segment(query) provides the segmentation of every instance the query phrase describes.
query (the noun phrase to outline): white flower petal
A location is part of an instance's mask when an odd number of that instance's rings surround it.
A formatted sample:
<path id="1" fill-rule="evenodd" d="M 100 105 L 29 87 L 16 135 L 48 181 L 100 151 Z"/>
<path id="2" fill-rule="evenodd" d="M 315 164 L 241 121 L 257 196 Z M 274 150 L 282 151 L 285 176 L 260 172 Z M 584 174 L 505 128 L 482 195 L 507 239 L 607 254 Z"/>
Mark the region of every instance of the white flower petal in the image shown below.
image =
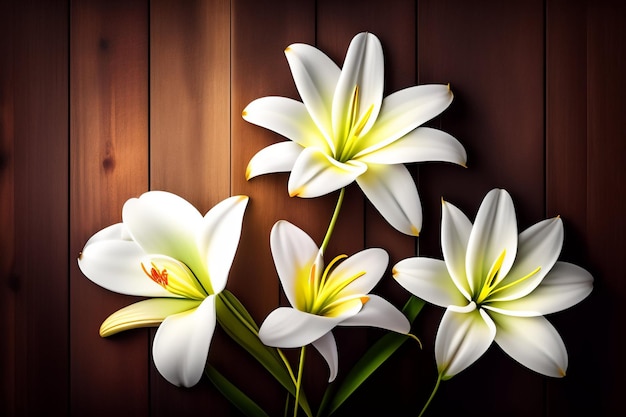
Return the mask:
<path id="1" fill-rule="evenodd" d="M 333 317 L 333 318 L 315 315 L 287 307 L 281 307 L 271 312 L 262 324 L 259 330 L 259 337 L 262 342 L 268 346 L 286 348 L 302 347 L 311 343 L 328 333 L 340 322 L 346 318 L 345 316 Z"/>
<path id="2" fill-rule="evenodd" d="M 393 165 L 387 165 L 369 164 L 366 172 L 357 178 L 357 183 L 374 206 L 387 221 L 392 226 L 402 233 L 413 236 L 418 236 L 422 225 L 422 211 L 418 193 L 414 182 L 407 168 L 403 164 Z"/>
<path id="3" fill-rule="evenodd" d="M 382 47 L 377 37 L 370 33 L 363 32 L 356 35 L 352 40 L 349 46 L 339 80 L 334 94 L 332 106 L 332 124 L 335 138 L 346 138 L 351 126 L 348 122 L 351 118 L 352 105 L 355 94 L 358 94 L 357 112 L 354 119 L 359 120 L 369 111 L 370 115 L 361 132 L 364 136 L 376 121 L 380 110 L 383 96 L 384 78 L 384 61 Z M 354 93 L 357 87 L 359 92 Z"/>
<path id="4" fill-rule="evenodd" d="M 444 261 L 423 257 L 406 258 L 398 263 L 393 267 L 393 275 L 400 285 L 414 295 L 430 303 L 443 307 L 454 305 L 460 306 L 468 303 L 469 297 L 464 296 L 457 287 L 450 276 Z"/>
<path id="5" fill-rule="evenodd" d="M 153 360 L 160 374 L 173 385 L 189 387 L 198 383 L 203 373 L 211 341 L 216 324 L 215 297 L 210 295 L 194 310 L 189 311 L 170 316 L 164 320 L 157 330 L 153 344 Z"/>
<path id="6" fill-rule="evenodd" d="M 499 286 L 505 286 L 530 274 L 539 267 L 541 269 L 528 278 L 496 294 L 488 300 L 510 300 L 522 297 L 533 291 L 555 264 L 561 251 L 564 235 L 562 221 L 559 217 L 544 220 L 527 229 L 519 235 L 519 240 L 517 257 L 513 266 Z"/>
<path id="7" fill-rule="evenodd" d="M 275 223 L 270 234 L 270 246 L 276 269 L 284 291 L 291 305 L 299 308 L 303 308 L 298 299 L 298 291 L 299 285 L 306 284 L 310 276 L 310 270 L 318 255 L 319 249 L 313 240 L 303 231 L 296 226 L 286 221 L 282 220 Z"/>
<path id="8" fill-rule="evenodd" d="M 246 169 L 246 179 L 248 180 L 257 176 L 264 174 L 280 172 L 287 172 L 291 171 L 295 162 L 302 151 L 303 147 L 296 143 L 291 141 L 287 141 L 270 145 L 262 149 L 253 156 Z"/>
<path id="9" fill-rule="evenodd" d="M 404 334 L 409 333 L 411 325 L 403 313 L 390 303 L 381 297 L 372 294 L 368 294 L 369 300 L 363 306 L 359 313 L 342 321 L 339 325 L 346 326 L 367 326 L 376 327 L 393 331 Z"/>
<path id="10" fill-rule="evenodd" d="M 557 262 L 550 272 L 546 275 L 542 282 L 529 294 L 522 298 L 510 301 L 492 302 L 484 307 L 507 315 L 520 316 L 535 316 L 548 314 L 560 311 L 570 307 L 581 301 L 591 293 L 593 286 L 593 278 L 589 272 L 582 268 L 572 264 L 563 262 Z"/>
<path id="11" fill-rule="evenodd" d="M 380 280 L 386 270 L 389 260 L 389 256 L 385 250 L 378 248 L 371 248 L 359 252 L 342 261 L 331 272 L 326 283 L 330 286 L 333 282 L 342 280 L 364 272 L 364 274 L 349 284 L 341 291 L 337 294 L 337 298 L 358 294 L 368 294 Z"/>
<path id="12" fill-rule="evenodd" d="M 146 254 L 136 242 L 122 239 L 125 227 L 120 223 L 108 227 L 100 231 L 89 239 L 79 257 L 78 262 L 79 267 L 85 276 L 98 285 L 108 290 L 119 293 L 129 295 L 155 297 L 175 297 L 143 272 L 141 265 Z"/>
<path id="13" fill-rule="evenodd" d="M 529 369 L 547 376 L 561 377 L 565 375 L 568 364 L 568 358 L 565 346 L 560 336 L 554 327 L 543 316 L 533 317 L 516 317 L 491 313 L 497 327 L 496 342 L 508 355 Z"/>
<path id="14" fill-rule="evenodd" d="M 290 196 L 296 196 L 306 198 L 316 197 L 327 194 L 344 187 L 351 183 L 368 168 L 366 165 L 357 161 L 350 161 L 346 163 L 342 163 L 335 160 L 321 151 L 317 148 L 305 148 L 299 156 L 294 165 L 288 183 L 288 188 Z"/>
<path id="15" fill-rule="evenodd" d="M 287 138 L 303 147 L 313 146 L 318 147 L 326 152 L 331 152 L 327 140 L 323 137 L 322 133 L 317 127 L 307 109 L 303 103 L 289 98 L 270 96 L 257 99 L 250 103 L 244 110 L 242 114 L 243 119 L 249 122 L 273 131 Z"/>
<path id="16" fill-rule="evenodd" d="M 320 353 L 327 363 L 329 368 L 329 382 L 333 382 L 336 377 L 338 372 L 338 356 L 336 343 L 333 334 L 329 331 L 328 333 L 316 340 L 311 343 L 318 351 Z"/>
<path id="17" fill-rule="evenodd" d="M 446 380 L 461 372 L 473 363 L 485 353 L 493 341 L 496 334 L 496 326 L 486 313 L 481 309 L 477 309 L 473 302 L 465 308 L 449 307 L 444 314 L 437 333 L 435 344 L 435 354 L 439 372 L 442 374 L 442 379 Z"/>
<path id="18" fill-rule="evenodd" d="M 202 220 L 197 239 L 198 250 L 204 261 L 204 270 L 208 271 L 209 282 L 215 294 L 222 291 L 226 285 L 227 278 L 239 243 L 244 213 L 248 202 L 248 197 L 239 195 L 227 198 L 210 209 Z M 208 283 L 201 281 L 204 286 Z"/>
<path id="19" fill-rule="evenodd" d="M 196 245 L 196 235 L 202 221 L 202 216 L 195 207 L 182 198 L 172 193 L 160 191 L 150 191 L 137 198 L 129 199 L 124 205 L 122 215 L 124 223 L 135 241 L 142 247 L 146 253 L 167 255 L 184 263 L 196 274 L 201 273 L 203 263 L 199 255 Z"/>
<path id="20" fill-rule="evenodd" d="M 500 269 L 499 276 L 504 278 L 510 269 L 516 257 L 518 240 L 516 215 L 511 197 L 506 190 L 494 189 L 486 195 L 480 207 L 469 238 L 466 261 L 466 269 L 470 286 L 473 292 L 482 287 L 483 280 L 487 278 L 489 271 L 504 250 L 506 252 Z"/>
<path id="21" fill-rule="evenodd" d="M 367 163 L 394 164 L 416 162 L 439 161 L 455 163 L 464 166 L 467 160 L 466 151 L 459 141 L 449 134 L 440 130 L 424 127 L 420 127 L 410 132 L 401 138 L 393 142 L 386 146 L 369 153 L 361 153 L 353 158 Z"/>
<path id="22" fill-rule="evenodd" d="M 285 52 L 296 86 L 304 104 L 309 112 L 312 119 L 328 142 L 332 153 L 335 149 L 332 140 L 331 106 L 335 89 L 341 73 L 340 68 L 327 56 L 316 48 L 306 44 L 293 44 L 288 47 Z"/>
<path id="23" fill-rule="evenodd" d="M 472 224 L 462 211 L 452 204 L 442 200 L 441 246 L 444 259 L 451 277 L 456 286 L 459 290 L 468 300 L 472 298 L 471 294 L 472 290 L 469 285 L 466 270 L 466 263 L 467 247 L 472 229 Z"/>
<path id="24" fill-rule="evenodd" d="M 453 95 L 448 85 L 420 85 L 398 91 L 385 98 L 382 103 L 382 107 L 375 124 L 369 132 L 360 139 L 357 157 L 377 151 L 402 137 L 422 124 L 436 116 L 446 109 L 452 101 Z"/>
<path id="25" fill-rule="evenodd" d="M 194 309 L 200 305 L 201 301 L 185 299 L 165 298 L 153 298 L 141 301 L 123 308 L 112 314 L 103 322 L 100 328 L 100 336 L 105 337 L 127 330 L 137 328 L 158 326 L 164 319 L 171 315 Z"/>

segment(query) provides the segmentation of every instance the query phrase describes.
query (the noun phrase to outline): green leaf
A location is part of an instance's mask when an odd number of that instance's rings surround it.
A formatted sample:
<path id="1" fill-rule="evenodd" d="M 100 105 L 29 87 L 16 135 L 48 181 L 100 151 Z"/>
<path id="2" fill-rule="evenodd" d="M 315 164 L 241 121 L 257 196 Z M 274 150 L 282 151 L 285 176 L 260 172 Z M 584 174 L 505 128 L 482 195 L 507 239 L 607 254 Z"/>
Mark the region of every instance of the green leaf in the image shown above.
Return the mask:
<path id="1" fill-rule="evenodd" d="M 331 384 L 325 392 L 318 414 L 319 417 L 328 406 L 329 410 L 328 415 L 334 413 L 367 378 L 368 378 L 405 342 L 410 339 L 410 337 L 399 333 L 391 332 L 379 339 L 361 358 L 348 373 L 340 387 L 335 391 L 335 387 Z M 412 324 L 424 305 L 424 301 L 412 295 L 405 305 L 402 310 Z"/>
<path id="2" fill-rule="evenodd" d="M 249 417 L 269 417 L 269 415 L 254 402 L 213 367 L 209 363 L 205 368 L 205 373 L 209 379 L 221 393 L 223 395 L 245 415 Z"/>
<path id="3" fill-rule="evenodd" d="M 260 340 L 258 336 L 258 327 L 243 305 L 239 301 L 231 292 L 224 290 L 216 297 L 216 302 L 217 318 L 220 325 L 230 337 L 252 355 L 289 393 L 295 397 L 295 384 L 286 366 L 277 349 L 264 345 Z M 301 391 L 299 403 L 301 407 L 308 417 L 312 417 L 313 415 L 305 395 Z"/>

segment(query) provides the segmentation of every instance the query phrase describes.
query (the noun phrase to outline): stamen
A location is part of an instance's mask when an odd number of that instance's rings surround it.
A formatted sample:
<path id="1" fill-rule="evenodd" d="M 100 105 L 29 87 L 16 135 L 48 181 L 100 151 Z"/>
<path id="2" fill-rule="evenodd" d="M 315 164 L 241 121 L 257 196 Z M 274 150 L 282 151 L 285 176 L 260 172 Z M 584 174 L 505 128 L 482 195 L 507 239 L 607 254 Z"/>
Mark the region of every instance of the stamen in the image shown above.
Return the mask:
<path id="1" fill-rule="evenodd" d="M 356 308 L 361 308 L 369 299 L 369 297 L 356 294 L 358 295 L 352 295 L 335 300 L 328 304 L 324 305 L 320 308 L 319 312 L 313 313 L 320 315 L 330 317 L 335 317 L 340 315 L 351 309 Z"/>
<path id="2" fill-rule="evenodd" d="M 311 267 L 309 278 L 309 290 L 308 294 L 305 294 L 305 306 L 314 305 L 315 296 L 317 293 L 316 267 L 315 262 Z"/>
<path id="3" fill-rule="evenodd" d="M 483 284 L 481 290 L 477 299 L 476 298 L 476 303 L 479 304 L 483 301 L 490 295 L 492 290 L 501 280 L 499 278 L 499 274 L 504 258 L 506 254 L 506 250 L 503 250 L 491 267 Z"/>
<path id="4" fill-rule="evenodd" d="M 346 279 L 341 279 L 333 280 L 336 282 L 328 282 L 322 287 L 317 295 L 313 306 L 310 312 L 314 314 L 318 314 L 325 315 L 321 313 L 328 310 L 332 306 L 339 305 L 342 301 L 334 300 L 341 291 L 357 279 L 366 274 L 366 272 L 362 271 Z M 360 298 L 362 296 L 349 296 L 348 299 Z"/>
<path id="5" fill-rule="evenodd" d="M 538 273 L 541 269 L 541 267 L 537 267 L 536 269 L 530 272 L 530 273 L 523 277 L 505 285 L 492 291 L 491 294 L 494 294 L 504 290 L 518 284 L 519 283 L 528 279 Z"/>
<path id="6" fill-rule="evenodd" d="M 350 107 L 350 114 L 347 126 L 349 128 L 346 130 L 350 131 L 354 125 L 354 120 L 355 120 L 358 113 L 359 103 L 359 86 L 357 85 L 356 84 L 352 99 Z"/>
<path id="7" fill-rule="evenodd" d="M 336 155 L 338 160 L 345 162 L 348 154 L 347 152 L 351 147 L 348 142 L 352 136 L 352 132 L 354 127 L 356 118 L 359 112 L 359 86 L 355 85 L 350 104 L 348 110 L 348 114 L 343 127 L 343 132 L 338 136 Z"/>
<path id="8" fill-rule="evenodd" d="M 361 118 L 357 124 L 355 125 L 354 130 L 352 134 L 355 138 L 359 136 L 367 123 L 373 111 L 374 107 L 373 103 Z"/>
<path id="9" fill-rule="evenodd" d="M 341 255 L 339 255 L 333 259 L 325 269 L 321 279 L 320 285 L 320 289 L 324 287 L 326 282 L 327 277 L 330 271 L 335 264 L 341 260 L 348 257 L 344 254 Z"/>
<path id="10" fill-rule="evenodd" d="M 165 288 L 167 287 L 168 283 L 168 274 L 166 268 L 159 272 L 155 264 L 151 262 L 151 269 L 149 273 L 142 262 L 141 265 L 142 269 L 147 276 L 155 282 Z"/>

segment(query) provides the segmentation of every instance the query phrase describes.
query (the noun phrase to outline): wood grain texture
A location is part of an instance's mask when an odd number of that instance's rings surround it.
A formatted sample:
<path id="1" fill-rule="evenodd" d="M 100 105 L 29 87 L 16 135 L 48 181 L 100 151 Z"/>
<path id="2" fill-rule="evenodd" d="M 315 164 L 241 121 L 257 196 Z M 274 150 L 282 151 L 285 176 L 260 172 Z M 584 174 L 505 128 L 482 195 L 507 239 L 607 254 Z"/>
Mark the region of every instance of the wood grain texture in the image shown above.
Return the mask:
<path id="1" fill-rule="evenodd" d="M 415 253 L 440 258 L 440 197 L 454 203 L 473 219 L 484 194 L 496 186 L 509 189 L 516 205 L 520 230 L 546 217 L 560 215 L 566 227 L 562 259 L 588 268 L 596 278 L 593 295 L 574 308 L 549 316 L 570 352 L 568 374 L 564 379 L 546 379 L 516 363 L 495 346 L 470 368 L 442 385 L 428 415 L 492 415 L 531 416 L 619 415 L 626 343 L 620 306 L 626 302 L 624 261 L 626 234 L 623 155 L 626 150 L 624 109 L 626 57 L 626 6 L 620 1 L 551 0 L 466 2 L 460 0 L 268 1 L 81 0 L 56 2 L 16 1 L 0 2 L 0 329 L 0 415 L 125 415 L 150 416 L 214 414 L 240 416 L 206 379 L 190 390 L 173 387 L 158 374 L 150 357 L 154 330 L 132 330 L 104 340 L 97 335 L 100 324 L 112 312 L 137 300 L 99 288 L 80 273 L 75 260 L 87 239 L 101 228 L 120 221 L 123 202 L 149 189 L 164 189 L 182 195 L 204 212 L 228 195 L 250 195 L 241 242 L 227 285 L 245 305 L 259 324 L 273 308 L 286 303 L 268 246 L 271 227 L 279 218 L 291 221 L 321 243 L 338 193 L 314 199 L 289 198 L 286 174 L 265 175 L 245 181 L 245 165 L 258 150 L 286 138 L 244 121 L 240 113 L 251 100 L 273 94 L 299 99 L 283 50 L 296 41 L 316 45 L 341 66 L 351 38 L 360 31 L 371 31 L 381 39 L 385 56 L 386 94 L 417 84 L 450 83 L 456 98 L 448 110 L 428 124 L 453 134 L 468 150 L 468 169 L 440 163 L 410 165 L 424 207 L 424 226 L 418 239 L 403 236 L 386 223 L 354 184 L 350 186 L 328 253 L 332 256 L 377 246 L 389 250 L 390 265 Z M 435 383 L 433 344 L 443 309 L 426 306 L 412 331 L 425 343 L 423 352 L 407 343 L 336 415 L 415 415 Z M 253 359 L 218 329 L 210 347 L 210 362 L 272 415 L 283 415 L 284 392 Z M 356 328 L 338 330 L 340 379 L 366 347 L 385 332 Z M 317 405 L 327 377 L 327 367 L 314 349 L 309 349 L 304 383 L 312 404 Z M 387 275 L 375 290 L 400 305 L 409 297 Z M 290 349 L 286 352 L 294 364 L 298 351 Z"/>
<path id="2" fill-rule="evenodd" d="M 14 93 L 14 43 L 15 31 L 14 27 L 15 5 L 9 2 L 1 2 L 0 7 L 0 56 L 4 57 L 0 62 L 0 228 L 1 232 L 0 237 L 0 334 L 5 335 L 5 343 L 0 344 L 0 415 L 16 415 L 16 392 L 15 381 L 16 369 L 15 356 L 16 350 L 15 327 L 15 307 L 14 262 L 15 251 L 14 170 Z"/>
<path id="3" fill-rule="evenodd" d="M 334 207 L 335 196 L 314 200 L 290 198 L 287 189 L 287 174 L 265 175 L 246 181 L 245 176 L 247 163 L 253 155 L 266 146 L 286 139 L 274 133 L 244 121 L 241 116 L 246 106 L 256 98 L 272 95 L 286 96 L 299 100 L 283 50 L 289 45 L 296 42 L 315 43 L 315 16 L 314 1 L 293 2 L 286 0 L 280 0 L 269 4 L 247 0 L 233 0 L 231 8 L 231 105 L 232 195 L 243 194 L 250 197 L 240 244 L 227 287 L 241 300 L 259 325 L 271 310 L 284 303 L 275 267 L 270 253 L 269 240 L 270 231 L 275 222 L 281 219 L 287 220 L 297 225 L 311 235 L 316 242 L 321 242 L 325 228 Z M 254 399 L 269 409 L 271 414 L 282 413 L 284 399 L 277 384 L 267 379 L 267 373 L 249 360 L 241 362 L 241 369 L 233 370 L 225 357 L 218 359 L 223 369 L 227 369 L 236 383 L 253 380 L 268 381 L 262 389 L 254 388 Z M 295 349 L 286 353 L 295 362 Z"/>
<path id="4" fill-rule="evenodd" d="M 108 315 L 136 299 L 112 293 L 90 282 L 78 270 L 76 258 L 89 237 L 102 228 L 121 221 L 122 206 L 128 198 L 137 196 L 148 189 L 148 4 L 144 1 L 106 1 L 87 0 L 71 2 L 70 27 L 70 169 L 71 267 L 70 299 L 71 305 L 70 326 L 71 338 L 70 353 L 72 360 L 70 368 L 71 388 L 69 394 L 72 415 L 147 415 L 149 411 L 148 390 L 149 361 L 148 330 L 138 330 L 103 339 L 98 334 L 99 325 Z"/>
<path id="5" fill-rule="evenodd" d="M 419 83 L 450 83 L 456 99 L 439 120 L 439 127 L 457 138 L 466 148 L 468 155 L 467 169 L 451 165 L 435 164 L 419 167 L 419 184 L 424 195 L 431 196 L 424 203 L 424 226 L 419 243 L 420 254 L 441 258 L 440 243 L 441 197 L 460 208 L 472 221 L 485 194 L 493 188 L 506 188 L 512 196 L 516 209 L 520 231 L 544 218 L 545 195 L 544 186 L 544 64 L 543 1 L 496 2 L 422 1 L 418 3 L 418 65 Z M 449 381 L 444 382 L 431 408 L 434 415 L 454 415 L 474 412 L 476 391 L 466 389 L 480 379 L 480 391 L 489 393 L 490 397 L 506 398 L 507 402 L 495 401 L 482 404 L 481 413 L 493 415 L 542 415 L 543 379 L 513 361 L 494 345 L 490 351 L 469 368 Z M 419 389 L 424 402 L 436 377 L 436 371 L 432 366 L 432 351 L 441 310 L 429 309 L 419 322 L 424 323 L 425 352 L 431 355 L 423 366 L 431 373 L 431 382 Z M 524 396 L 516 395 L 523 390 Z"/>
<path id="6" fill-rule="evenodd" d="M 10 290 L 14 292 L 14 315 L 8 314 L 13 321 L 13 363 L 9 368 L 13 370 L 14 413 L 22 415 L 43 415 L 49 407 L 66 414 L 68 407 L 67 391 L 69 386 L 68 369 L 68 238 L 67 120 L 68 116 L 67 80 L 67 15 L 61 2 L 60 7 L 41 1 L 15 3 L 11 18 L 14 23 L 12 56 L 9 62 L 13 63 L 12 84 L 6 92 L 12 104 L 5 102 L 8 106 L 4 115 L 6 140 L 13 141 L 13 153 L 6 156 L 13 178 L 13 212 L 15 219 L 8 235 L 14 238 L 14 249 L 7 252 L 12 258 L 12 269 L 9 276 Z"/>
<path id="7" fill-rule="evenodd" d="M 574 309 L 556 315 L 555 320 L 569 349 L 570 365 L 567 376 L 561 384 L 551 383 L 548 397 L 549 415 L 598 414 L 612 415 L 623 408 L 620 399 L 621 376 L 626 369 L 622 360 L 607 364 L 607 358 L 618 358 L 626 346 L 623 332 L 615 331 L 626 326 L 620 307 L 626 299 L 625 275 L 622 254 L 626 248 L 626 225 L 618 219 L 626 208 L 624 197 L 626 176 L 621 156 L 626 150 L 623 96 L 626 86 L 623 76 L 626 66 L 626 31 L 623 26 L 626 11 L 621 3 L 608 1 L 590 2 L 550 2 L 548 27 L 552 36 L 548 38 L 548 119 L 548 202 L 550 210 L 562 214 L 566 228 L 565 260 L 587 267 L 595 278 L 595 290 L 586 302 Z M 582 332 L 578 323 L 590 323 Z"/>
<path id="8" fill-rule="evenodd" d="M 562 259 L 590 267 L 587 214 L 588 182 L 587 146 L 588 134 L 588 125 L 587 49 L 587 7 L 585 1 L 571 2 L 552 0 L 547 3 L 546 18 L 546 171 L 547 213 L 551 215 L 561 214 L 565 227 L 565 240 Z M 579 338 L 580 330 L 574 323 L 584 321 L 598 298 L 597 283 L 594 292 L 588 301 L 568 312 L 555 315 L 554 322 L 568 347 L 570 362 L 567 377 L 561 381 L 548 381 L 548 415 L 594 414 L 601 411 L 596 409 L 599 386 L 585 379 L 592 375 L 600 376 L 602 371 L 597 358 L 590 358 L 591 345 L 596 343 L 589 337 Z"/>
<path id="9" fill-rule="evenodd" d="M 226 0 L 207 2 L 197 1 L 183 2 L 163 1 L 151 1 L 150 17 L 150 189 L 161 189 L 176 193 L 198 207 L 203 213 L 230 194 L 230 1 Z"/>
<path id="10" fill-rule="evenodd" d="M 385 96 L 416 83 L 416 13 L 415 2 L 401 1 L 373 2 L 366 5 L 352 1 L 317 1 L 317 46 L 341 66 L 351 40 L 357 33 L 367 31 L 373 33 L 380 39 L 385 59 Z M 407 294 L 390 276 L 391 267 L 400 260 L 416 254 L 416 239 L 402 234 L 389 225 L 365 197 L 357 185 L 353 183 L 348 189 L 341 219 L 351 221 L 343 230 L 337 232 L 336 237 L 344 247 L 359 250 L 363 248 L 382 247 L 389 253 L 390 258 L 387 272 L 383 277 L 374 292 L 383 296 L 400 306 L 407 300 Z M 409 381 L 394 389 L 393 401 L 376 402 L 370 400 L 390 376 L 403 379 L 415 370 L 409 365 L 403 367 L 419 349 L 415 343 L 413 351 L 407 346 L 407 354 L 394 358 L 393 364 L 387 364 L 375 374 L 374 378 L 359 389 L 349 401 L 339 409 L 337 415 L 369 415 L 386 414 L 393 415 L 405 413 L 412 406 L 413 386 Z M 337 340 L 340 360 L 340 372 L 337 379 L 339 383 L 370 345 L 385 333 L 379 329 L 355 328 L 339 328 L 334 332 Z M 416 167 L 409 167 L 414 172 Z"/>
<path id="11" fill-rule="evenodd" d="M 150 189 L 171 191 L 188 200 L 204 214 L 214 205 L 230 195 L 230 0 L 181 2 L 168 0 L 151 1 L 150 10 Z M 226 415 L 230 407 L 218 391 L 205 379 L 194 389 L 177 388 L 165 380 L 151 364 L 150 388 L 151 416 L 192 416 L 204 414 L 208 406 L 215 415 Z M 219 342 L 217 335 L 212 342 L 211 351 L 219 352 Z"/>

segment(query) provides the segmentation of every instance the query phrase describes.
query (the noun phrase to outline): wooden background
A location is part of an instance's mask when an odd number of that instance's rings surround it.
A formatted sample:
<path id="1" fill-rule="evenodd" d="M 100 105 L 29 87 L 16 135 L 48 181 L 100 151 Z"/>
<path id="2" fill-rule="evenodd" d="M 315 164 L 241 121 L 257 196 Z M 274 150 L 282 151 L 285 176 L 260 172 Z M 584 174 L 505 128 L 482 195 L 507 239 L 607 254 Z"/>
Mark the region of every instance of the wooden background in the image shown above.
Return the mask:
<path id="1" fill-rule="evenodd" d="M 622 2 L 549 0 L 491 1 L 441 0 L 291 1 L 216 0 L 212 1 L 136 0 L 0 1 L 0 388 L 0 415 L 147 416 L 238 415 L 206 379 L 190 390 L 170 386 L 155 369 L 149 356 L 154 330 L 136 330 L 103 340 L 97 334 L 105 316 L 135 300 L 97 287 L 80 274 L 75 259 L 89 236 L 120 219 L 123 201 L 150 189 L 166 189 L 187 198 L 203 212 L 230 194 L 250 195 L 241 242 L 228 285 L 259 322 L 282 301 L 267 239 L 272 223 L 281 218 L 294 222 L 321 241 L 337 195 L 311 200 L 288 198 L 285 175 L 269 175 L 246 182 L 243 175 L 248 159 L 259 149 L 283 138 L 241 120 L 241 110 L 253 99 L 267 95 L 298 97 L 282 50 L 294 41 L 315 44 L 341 65 L 349 40 L 359 31 L 371 31 L 380 37 L 386 57 L 386 94 L 419 83 L 451 83 L 456 101 L 433 123 L 461 140 L 468 152 L 468 169 L 446 164 L 412 165 L 425 210 L 425 222 L 419 241 L 401 235 L 386 224 L 355 187 L 350 188 L 329 252 L 351 254 L 365 247 L 382 246 L 391 253 L 391 264 L 416 253 L 439 257 L 440 197 L 445 197 L 473 217 L 485 193 L 496 186 L 510 190 L 516 204 L 521 229 L 559 213 L 565 221 L 566 241 L 562 257 L 589 269 L 596 279 L 594 293 L 577 307 L 550 316 L 569 349 L 569 374 L 562 380 L 544 378 L 518 365 L 495 346 L 471 368 L 443 384 L 429 415 L 557 416 L 622 414 L 626 370 L 623 307 L 626 302 L 625 138 L 626 10 Z M 408 343 L 340 410 L 342 415 L 417 415 L 435 381 L 433 343 L 442 308 L 426 307 L 413 330 L 426 344 L 423 351 Z M 261 369 L 220 332 L 211 347 L 210 361 L 271 413 L 280 416 L 285 395 Z M 380 332 L 362 329 L 339 330 L 340 377 Z M 305 384 L 312 401 L 316 402 L 327 374 L 324 363 L 311 350 Z M 400 307 L 408 295 L 387 276 L 378 290 Z"/>

